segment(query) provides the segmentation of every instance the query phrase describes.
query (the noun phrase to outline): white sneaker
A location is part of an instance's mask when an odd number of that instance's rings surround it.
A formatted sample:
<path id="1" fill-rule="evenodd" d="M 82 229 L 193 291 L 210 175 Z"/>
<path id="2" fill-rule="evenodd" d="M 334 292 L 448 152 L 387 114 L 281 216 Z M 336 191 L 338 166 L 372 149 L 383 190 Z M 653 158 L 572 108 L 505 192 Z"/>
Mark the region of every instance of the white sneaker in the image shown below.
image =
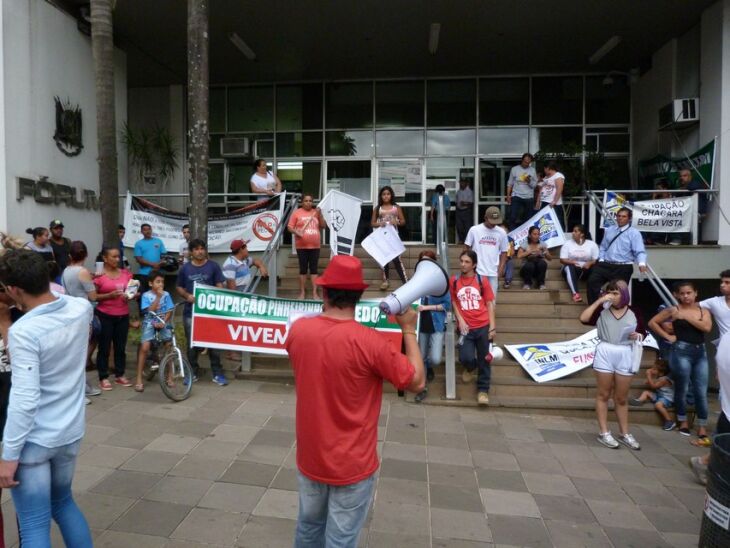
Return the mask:
<path id="1" fill-rule="evenodd" d="M 633 436 L 632 434 L 628 433 L 618 437 L 618 442 L 622 443 L 631 449 L 637 451 L 641 449 L 640 445 Z"/>
<path id="2" fill-rule="evenodd" d="M 597 441 L 608 448 L 617 449 L 619 448 L 619 444 L 610 432 L 600 433 L 597 439 Z"/>
<path id="3" fill-rule="evenodd" d="M 489 400 L 488 393 L 486 392 L 479 392 L 477 397 L 477 401 L 479 405 L 487 405 L 489 404 Z"/>

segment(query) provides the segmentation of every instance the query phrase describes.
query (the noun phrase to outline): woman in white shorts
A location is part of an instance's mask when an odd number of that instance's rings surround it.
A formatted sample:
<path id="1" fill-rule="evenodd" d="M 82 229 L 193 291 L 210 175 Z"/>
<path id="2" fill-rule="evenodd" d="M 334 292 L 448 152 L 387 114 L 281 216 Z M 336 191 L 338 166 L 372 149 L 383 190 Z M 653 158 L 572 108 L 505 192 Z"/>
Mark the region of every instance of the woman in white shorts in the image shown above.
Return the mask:
<path id="1" fill-rule="evenodd" d="M 599 342 L 595 350 L 593 366 L 597 380 L 596 411 L 600 431 L 597 439 L 602 444 L 610 448 L 619 448 L 619 442 L 634 450 L 640 450 L 640 445 L 629 431 L 627 398 L 634 374 L 633 341 L 642 339 L 644 328 L 639 326 L 639 318 L 629 305 L 630 296 L 627 284 L 621 280 L 613 280 L 607 284 L 601 297 L 583 311 L 580 316 L 580 322 L 597 326 Z M 614 438 L 608 427 L 608 401 L 612 395 L 620 432 L 619 438 Z"/>
<path id="2" fill-rule="evenodd" d="M 261 194 L 271 196 L 282 191 L 282 184 L 278 177 L 268 170 L 267 164 L 264 159 L 257 159 L 254 164 L 255 170 L 250 179 L 250 188 L 252 193 Z"/>

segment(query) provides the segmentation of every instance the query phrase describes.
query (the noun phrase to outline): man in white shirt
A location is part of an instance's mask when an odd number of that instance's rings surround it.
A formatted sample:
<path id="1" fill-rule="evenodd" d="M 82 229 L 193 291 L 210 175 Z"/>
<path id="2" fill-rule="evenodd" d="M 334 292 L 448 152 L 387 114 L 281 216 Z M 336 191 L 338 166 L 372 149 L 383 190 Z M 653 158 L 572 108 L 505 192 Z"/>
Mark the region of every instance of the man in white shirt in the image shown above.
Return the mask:
<path id="1" fill-rule="evenodd" d="M 467 180 L 462 179 L 459 183 L 460 187 L 456 194 L 456 204 L 455 215 L 457 239 L 457 243 L 464 243 L 468 232 L 473 223 L 473 211 L 474 195 L 468 184 Z"/>
<path id="2" fill-rule="evenodd" d="M 182 233 L 184 240 L 179 247 L 179 260 L 181 265 L 188 262 L 190 259 L 189 244 L 191 236 L 189 223 L 182 226 Z"/>
<path id="3" fill-rule="evenodd" d="M 540 193 L 541 209 L 548 206 L 553 208 L 563 229 L 565 228 L 564 214 L 562 205 L 563 201 L 562 197 L 565 183 L 565 177 L 558 169 L 556 162 L 550 160 L 545 167 L 545 177 L 540 186 L 541 190 Z"/>
<path id="4" fill-rule="evenodd" d="M 507 184 L 507 188 L 506 203 L 510 206 L 509 211 L 509 229 L 513 230 L 526 221 L 532 214 L 534 199 L 534 190 L 537 183 L 537 175 L 533 166 L 532 168 L 533 157 L 530 153 L 526 153 L 522 156 L 520 164 L 512 167 Z"/>
<path id="5" fill-rule="evenodd" d="M 465 248 L 474 250 L 478 256 L 477 267 L 477 273 L 488 278 L 496 299 L 498 288 L 498 278 L 504 274 L 508 245 L 508 238 L 506 232 L 499 226 L 503 221 L 502 213 L 499 208 L 492 206 L 485 211 L 484 223 L 471 227 L 465 240 Z"/>

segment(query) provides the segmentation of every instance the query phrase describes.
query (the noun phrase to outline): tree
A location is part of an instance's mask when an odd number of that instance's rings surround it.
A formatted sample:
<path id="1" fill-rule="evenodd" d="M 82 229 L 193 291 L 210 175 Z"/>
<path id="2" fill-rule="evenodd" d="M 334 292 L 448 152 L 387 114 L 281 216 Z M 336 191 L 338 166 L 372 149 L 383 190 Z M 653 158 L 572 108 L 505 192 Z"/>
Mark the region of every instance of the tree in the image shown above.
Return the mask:
<path id="1" fill-rule="evenodd" d="M 209 135 L 208 119 L 209 115 L 209 46 L 208 23 L 208 0 L 188 0 L 187 36 L 188 52 L 188 87 L 187 91 L 188 119 L 188 154 L 191 237 L 207 240 Z"/>
<path id="2" fill-rule="evenodd" d="M 115 108 L 113 24 L 112 13 L 116 0 L 91 0 L 91 19 L 92 49 L 94 65 L 96 97 L 96 118 L 98 151 L 100 207 L 102 220 L 102 234 L 105 242 L 118 242 L 118 187 Z"/>

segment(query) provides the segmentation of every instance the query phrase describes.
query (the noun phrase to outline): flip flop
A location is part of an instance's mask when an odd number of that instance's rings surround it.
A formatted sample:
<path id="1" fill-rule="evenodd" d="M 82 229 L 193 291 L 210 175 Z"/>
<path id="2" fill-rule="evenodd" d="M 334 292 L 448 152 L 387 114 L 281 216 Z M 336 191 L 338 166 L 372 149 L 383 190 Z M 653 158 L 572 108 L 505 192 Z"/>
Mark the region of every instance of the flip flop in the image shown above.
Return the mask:
<path id="1" fill-rule="evenodd" d="M 140 393 L 144 391 L 144 384 L 136 384 L 134 385 L 134 389 L 136 392 L 140 392 Z"/>
<path id="2" fill-rule="evenodd" d="M 711 439 L 706 435 L 702 436 L 701 436 L 696 440 L 692 440 L 691 439 L 690 444 L 696 447 L 705 447 L 703 448 L 711 447 L 712 443 Z"/>

